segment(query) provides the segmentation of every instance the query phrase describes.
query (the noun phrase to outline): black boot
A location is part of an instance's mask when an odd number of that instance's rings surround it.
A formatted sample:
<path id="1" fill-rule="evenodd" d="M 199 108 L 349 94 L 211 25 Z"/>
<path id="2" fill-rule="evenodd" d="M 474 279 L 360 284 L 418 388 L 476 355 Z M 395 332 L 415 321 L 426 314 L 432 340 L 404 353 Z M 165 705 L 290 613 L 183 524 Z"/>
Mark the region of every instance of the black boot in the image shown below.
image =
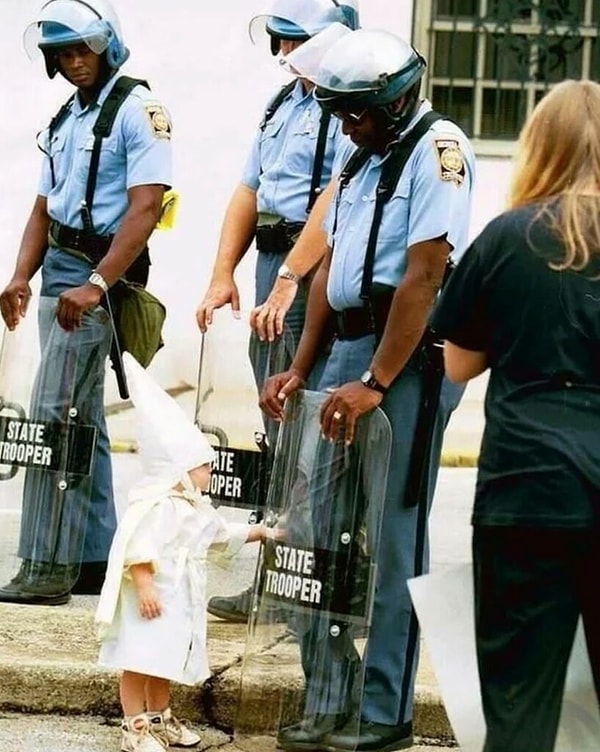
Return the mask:
<path id="1" fill-rule="evenodd" d="M 70 590 L 73 580 L 73 569 L 68 565 L 51 565 L 47 563 L 28 560 L 23 560 L 20 569 L 10 582 L 0 588 L 0 602 L 8 603 L 38 605 L 62 605 L 67 603 L 71 596 Z"/>
<path id="2" fill-rule="evenodd" d="M 207 610 L 211 615 L 216 616 L 226 621 L 237 623 L 247 623 L 252 604 L 253 586 L 251 586 L 237 595 L 229 596 L 213 596 L 208 600 Z M 287 621 L 287 614 L 284 609 L 274 606 L 268 606 L 266 611 L 261 615 L 265 617 L 264 621 L 268 623 L 282 623 Z"/>

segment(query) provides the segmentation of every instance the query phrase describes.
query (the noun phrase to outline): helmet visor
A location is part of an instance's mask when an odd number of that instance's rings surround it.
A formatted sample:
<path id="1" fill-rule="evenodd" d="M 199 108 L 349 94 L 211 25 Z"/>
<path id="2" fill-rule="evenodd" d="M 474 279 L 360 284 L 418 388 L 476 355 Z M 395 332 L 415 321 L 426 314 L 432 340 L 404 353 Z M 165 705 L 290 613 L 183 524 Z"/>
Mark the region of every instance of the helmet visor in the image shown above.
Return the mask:
<path id="1" fill-rule="evenodd" d="M 35 57 L 40 49 L 50 49 L 85 42 L 94 53 L 101 54 L 106 50 L 110 41 L 107 26 L 98 12 L 89 5 L 71 0 L 50 0 L 42 9 L 37 19 L 26 28 L 23 39 L 24 47 L 31 60 Z"/>
<path id="2" fill-rule="evenodd" d="M 358 30 L 342 36 L 322 55 L 317 70 L 306 75 L 317 87 L 339 93 L 380 92 L 388 87 L 391 79 L 405 79 L 419 78 L 418 71 L 425 63 L 409 44 L 384 31 Z M 299 60 L 291 59 L 295 52 L 288 54 L 288 62 L 302 71 L 303 62 L 299 54 Z M 306 43 L 303 48 L 314 45 L 316 38 Z"/>
<path id="3" fill-rule="evenodd" d="M 330 24 L 339 21 L 344 17 L 338 3 L 331 0 L 274 0 L 269 8 L 259 13 L 252 18 L 249 25 L 249 33 L 253 44 L 261 44 L 264 40 L 265 33 L 277 34 L 276 29 L 269 28 L 269 19 L 279 19 L 298 28 L 298 32 L 305 37 L 311 37 L 323 30 Z M 295 38 L 291 36 L 281 38 Z"/>
<path id="4" fill-rule="evenodd" d="M 333 23 L 324 30 L 313 37 L 305 43 L 293 50 L 280 60 L 281 65 L 292 74 L 313 81 L 317 75 L 322 61 L 324 57 L 333 44 L 352 31 L 341 23 Z"/>

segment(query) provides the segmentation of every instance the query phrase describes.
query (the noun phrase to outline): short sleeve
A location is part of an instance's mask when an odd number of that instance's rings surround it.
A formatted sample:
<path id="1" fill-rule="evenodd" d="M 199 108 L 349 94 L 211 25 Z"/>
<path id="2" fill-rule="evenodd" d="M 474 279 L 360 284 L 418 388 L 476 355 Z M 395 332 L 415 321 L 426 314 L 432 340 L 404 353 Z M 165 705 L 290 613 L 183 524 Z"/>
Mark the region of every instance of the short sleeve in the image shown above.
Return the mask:
<path id="1" fill-rule="evenodd" d="M 450 277 L 435 308 L 431 323 L 433 328 L 440 337 L 468 350 L 477 351 L 487 351 L 491 337 L 491 327 L 485 301 L 485 287 L 481 256 L 475 242 L 466 252 Z"/>
<path id="2" fill-rule="evenodd" d="M 260 180 L 260 130 L 256 134 L 249 154 L 242 172 L 241 183 L 254 191 L 258 191 Z"/>
<path id="3" fill-rule="evenodd" d="M 467 143 L 456 135 L 446 137 L 432 130 L 416 154 L 410 191 L 411 204 L 407 243 L 408 247 L 425 241 L 444 236 L 453 249 L 459 246 L 469 222 L 471 201 L 471 187 L 472 167 L 470 161 L 470 149 Z"/>
<path id="4" fill-rule="evenodd" d="M 172 186 L 172 149 L 171 140 L 172 128 L 170 114 L 158 101 L 131 96 L 123 110 L 122 129 L 126 145 L 127 157 L 127 189 L 142 185 L 157 185 Z"/>

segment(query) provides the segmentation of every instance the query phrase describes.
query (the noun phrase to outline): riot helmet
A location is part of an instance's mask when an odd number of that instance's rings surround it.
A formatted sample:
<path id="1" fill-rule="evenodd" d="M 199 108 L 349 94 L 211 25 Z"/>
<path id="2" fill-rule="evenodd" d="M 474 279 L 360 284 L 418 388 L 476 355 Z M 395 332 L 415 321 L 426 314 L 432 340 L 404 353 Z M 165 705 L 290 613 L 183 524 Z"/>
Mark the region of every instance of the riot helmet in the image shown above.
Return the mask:
<path id="1" fill-rule="evenodd" d="M 129 51 L 124 43 L 118 17 L 108 0 L 48 0 L 42 7 L 36 20 L 27 27 L 24 34 L 24 46 L 29 57 L 33 59 L 39 49 L 44 56 L 47 74 L 52 79 L 57 73 L 56 51 L 63 47 L 84 42 L 96 54 L 100 55 L 104 53 L 108 67 L 113 70 L 120 68 L 129 56 Z"/>
<path id="2" fill-rule="evenodd" d="M 274 0 L 269 9 L 253 17 L 250 22 L 249 33 L 254 44 L 263 37 L 263 31 L 267 32 L 271 40 L 271 51 L 274 56 L 278 54 L 282 40 L 288 40 L 304 42 L 325 29 L 332 23 L 340 23 L 353 30 L 359 26 L 358 0 Z"/>
<path id="3" fill-rule="evenodd" d="M 300 50 L 294 51 L 287 56 L 287 62 L 315 84 L 314 96 L 324 110 L 332 112 L 360 113 L 372 109 L 381 110 L 390 127 L 397 131 L 403 130 L 409 123 L 417 107 L 421 79 L 426 67 L 426 61 L 409 43 L 386 31 L 360 29 L 342 35 L 330 46 L 319 44 L 318 36 Z"/>

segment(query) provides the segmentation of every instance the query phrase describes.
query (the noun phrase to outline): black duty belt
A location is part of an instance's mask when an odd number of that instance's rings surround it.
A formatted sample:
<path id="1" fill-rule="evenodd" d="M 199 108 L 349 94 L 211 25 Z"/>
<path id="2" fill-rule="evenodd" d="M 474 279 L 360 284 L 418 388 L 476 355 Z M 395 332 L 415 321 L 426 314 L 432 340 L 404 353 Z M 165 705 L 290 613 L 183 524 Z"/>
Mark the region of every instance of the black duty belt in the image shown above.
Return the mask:
<path id="1" fill-rule="evenodd" d="M 82 229 L 72 228 L 54 220 L 50 222 L 49 235 L 53 244 L 62 249 L 84 255 L 93 265 L 97 265 L 108 252 L 113 239 L 115 235 L 97 235 Z M 128 280 L 145 286 L 148 279 L 150 260 L 148 249 L 146 246 L 144 249 L 127 270 L 124 276 Z"/>
<path id="2" fill-rule="evenodd" d="M 283 254 L 289 252 L 293 246 L 298 236 L 304 227 L 304 223 L 282 221 L 272 225 L 266 225 L 258 226 L 256 230 L 256 247 L 258 251 L 271 254 Z"/>
<path id="3" fill-rule="evenodd" d="M 336 334 L 338 339 L 343 340 L 349 340 L 356 339 L 375 333 L 375 325 L 372 312 L 369 306 L 362 307 L 350 308 L 336 312 Z"/>
<path id="4" fill-rule="evenodd" d="M 395 292 L 395 288 L 386 285 L 374 284 L 372 290 L 372 296 L 363 306 L 344 309 L 335 313 L 337 338 L 341 340 L 348 340 L 357 339 L 372 334 L 376 334 L 378 341 L 381 337 L 386 324 L 389 312 Z"/>
<path id="5" fill-rule="evenodd" d="M 84 254 L 89 257 L 92 262 L 96 263 L 105 256 L 109 249 L 113 239 L 114 235 L 100 235 L 92 234 L 82 229 L 73 228 L 61 224 L 53 220 L 50 225 L 49 232 L 51 239 L 57 246 L 66 249 L 70 249 Z"/>

